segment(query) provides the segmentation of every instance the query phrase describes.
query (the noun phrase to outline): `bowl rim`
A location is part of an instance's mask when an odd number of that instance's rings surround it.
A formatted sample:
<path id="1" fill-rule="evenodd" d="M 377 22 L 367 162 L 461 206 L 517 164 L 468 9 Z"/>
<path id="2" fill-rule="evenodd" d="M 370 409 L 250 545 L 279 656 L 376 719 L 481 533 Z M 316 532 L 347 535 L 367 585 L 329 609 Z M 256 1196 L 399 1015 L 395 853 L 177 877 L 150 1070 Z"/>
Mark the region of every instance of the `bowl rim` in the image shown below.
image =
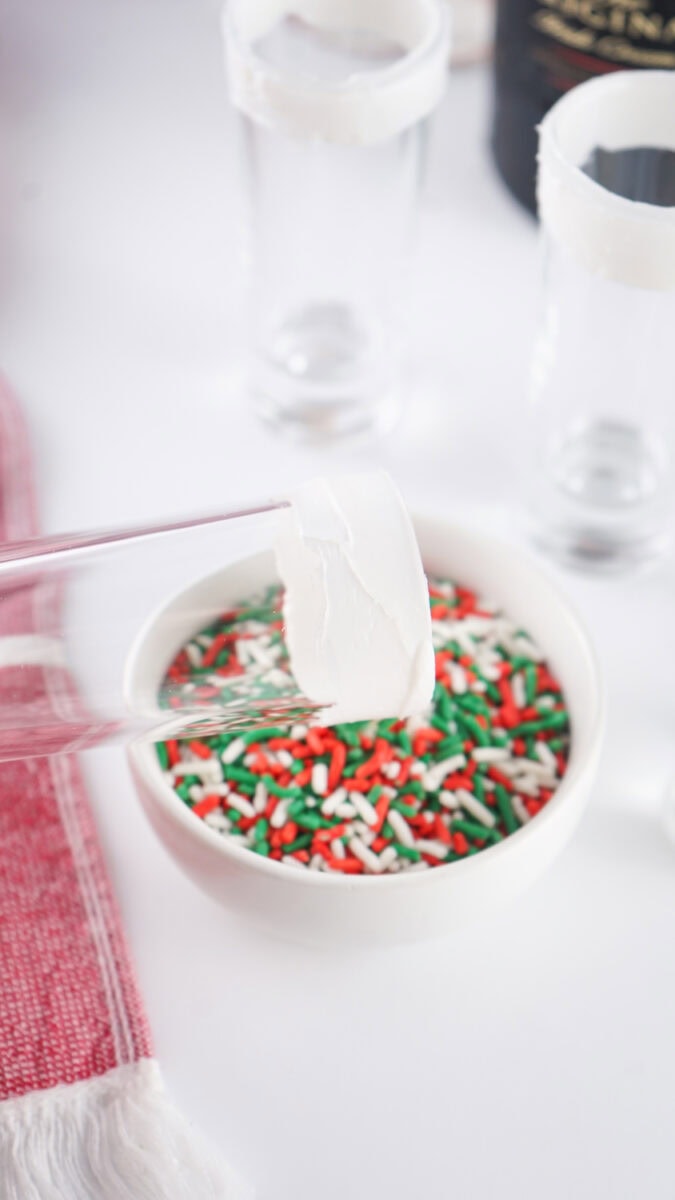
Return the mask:
<path id="1" fill-rule="evenodd" d="M 506 552 L 547 591 L 556 604 L 562 608 L 578 643 L 580 655 L 584 658 L 588 680 L 589 712 L 587 718 L 586 753 L 580 760 L 574 752 L 574 734 L 570 760 L 562 782 L 545 806 L 532 820 L 497 843 L 461 860 L 436 866 L 425 872 L 409 872 L 387 875 L 342 875 L 337 872 L 293 868 L 230 842 L 226 836 L 212 829 L 200 818 L 195 817 L 164 778 L 154 751 L 154 743 L 142 738 L 129 744 L 127 750 L 132 768 L 175 824 L 181 825 L 189 836 L 241 867 L 254 872 L 260 872 L 280 882 L 338 890 L 416 888 L 427 886 L 431 880 L 445 881 L 450 870 L 454 879 L 464 878 L 522 850 L 536 839 L 556 820 L 570 793 L 594 773 L 600 753 L 606 714 L 605 692 L 597 656 L 585 627 L 575 607 L 530 552 L 465 524 L 434 515 L 415 511 L 411 514 L 416 531 L 425 525 L 472 537 L 486 551 Z"/>

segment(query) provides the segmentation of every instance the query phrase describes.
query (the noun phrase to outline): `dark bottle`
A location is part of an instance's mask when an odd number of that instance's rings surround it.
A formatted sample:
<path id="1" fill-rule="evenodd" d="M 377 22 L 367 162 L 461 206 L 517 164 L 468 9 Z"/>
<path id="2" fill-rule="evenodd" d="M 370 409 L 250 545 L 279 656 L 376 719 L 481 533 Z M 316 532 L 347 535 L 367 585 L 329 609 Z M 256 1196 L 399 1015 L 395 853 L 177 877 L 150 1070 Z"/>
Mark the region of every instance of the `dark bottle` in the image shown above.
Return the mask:
<path id="1" fill-rule="evenodd" d="M 536 127 L 549 108 L 567 90 L 592 76 L 624 68 L 675 68 L 675 0 L 498 0 L 495 66 L 495 107 L 492 144 L 498 169 L 514 195 L 532 211 L 536 211 L 535 190 L 537 136 Z"/>

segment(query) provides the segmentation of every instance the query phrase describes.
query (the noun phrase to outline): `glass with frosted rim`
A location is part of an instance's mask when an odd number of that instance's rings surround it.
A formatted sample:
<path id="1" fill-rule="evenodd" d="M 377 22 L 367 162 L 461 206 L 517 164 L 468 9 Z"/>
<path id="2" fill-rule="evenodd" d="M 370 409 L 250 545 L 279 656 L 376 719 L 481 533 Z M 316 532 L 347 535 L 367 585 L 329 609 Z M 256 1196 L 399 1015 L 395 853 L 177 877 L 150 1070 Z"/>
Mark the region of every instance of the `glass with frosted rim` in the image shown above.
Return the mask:
<path id="1" fill-rule="evenodd" d="M 667 545 L 672 515 L 673 418 L 670 397 L 670 340 L 675 317 L 675 208 L 663 206 L 647 187 L 640 202 L 618 194 L 586 173 L 598 149 L 611 156 L 645 147 L 675 152 L 675 72 L 621 72 L 580 85 L 555 104 L 540 127 L 538 198 L 543 234 L 545 272 L 542 317 L 532 368 L 532 468 L 528 482 L 534 535 L 539 545 L 567 563 L 599 570 L 629 567 L 655 557 Z"/>
<path id="2" fill-rule="evenodd" d="M 248 594 L 223 597 L 221 578 L 232 590 L 237 571 L 262 551 L 270 572 L 260 579 L 261 587 L 275 581 L 273 548 L 279 510 L 287 505 L 281 500 L 218 515 L 131 529 L 41 538 L 0 546 L 0 761 L 66 752 L 137 737 L 203 736 L 229 730 L 274 724 L 278 720 L 314 719 L 322 709 L 289 687 L 269 701 L 242 696 L 226 702 L 221 695 L 194 697 L 181 687 L 174 696 L 171 683 L 146 685 L 138 666 L 138 650 L 153 657 L 160 680 L 177 652 L 234 601 L 245 600 Z M 256 667 L 248 667 L 246 678 L 256 681 Z"/>
<path id="3" fill-rule="evenodd" d="M 245 197 L 245 253 L 248 299 L 248 392 L 265 419 L 307 438 L 325 438 L 369 429 L 392 419 L 400 395 L 406 330 L 410 240 L 422 166 L 426 120 L 441 98 L 445 83 L 449 45 L 448 16 L 443 0 L 306 0 L 290 7 L 278 0 L 230 0 L 222 14 L 230 92 L 237 114 Z"/>

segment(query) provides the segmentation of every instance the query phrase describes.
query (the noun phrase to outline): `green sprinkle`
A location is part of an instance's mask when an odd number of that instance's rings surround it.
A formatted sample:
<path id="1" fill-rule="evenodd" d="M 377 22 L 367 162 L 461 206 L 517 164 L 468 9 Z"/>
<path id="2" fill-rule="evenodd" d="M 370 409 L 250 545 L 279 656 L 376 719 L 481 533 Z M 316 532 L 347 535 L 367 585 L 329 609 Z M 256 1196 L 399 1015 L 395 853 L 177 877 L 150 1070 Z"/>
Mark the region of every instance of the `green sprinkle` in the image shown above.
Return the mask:
<path id="1" fill-rule="evenodd" d="M 497 830 L 488 828 L 479 823 L 462 818 L 454 818 L 451 823 L 452 830 L 464 833 L 468 838 L 472 838 L 475 841 L 484 841 L 497 842 L 502 840 L 502 834 Z"/>
<path id="2" fill-rule="evenodd" d="M 158 759 L 163 770 L 168 770 L 169 766 L 168 753 L 167 748 L 165 743 L 160 742 L 156 744 L 156 750 Z"/>
<path id="3" fill-rule="evenodd" d="M 508 792 L 501 785 L 497 785 L 495 789 L 495 794 L 498 810 L 501 816 L 508 834 L 515 832 L 521 826 L 514 812 Z"/>
<path id="4" fill-rule="evenodd" d="M 536 668 L 532 665 L 527 665 L 524 669 L 526 703 L 528 707 L 533 704 L 537 690 L 537 673 Z"/>
<path id="5" fill-rule="evenodd" d="M 322 828 L 330 828 L 333 822 L 325 818 L 314 812 L 301 813 L 295 816 L 295 823 L 302 828 L 315 831 Z"/>
<path id="6" fill-rule="evenodd" d="M 252 730 L 241 735 L 243 741 L 248 745 L 273 738 L 282 738 L 287 736 L 287 730 L 275 727 L 271 728 Z"/>
<path id="7" fill-rule="evenodd" d="M 227 778 L 240 783 L 247 783 L 255 786 L 258 782 L 260 777 L 245 768 L 228 765 L 225 768 Z"/>
<path id="8" fill-rule="evenodd" d="M 465 729 L 467 733 L 481 748 L 490 745 L 490 735 L 473 717 L 463 712 L 457 712 L 457 721 L 460 727 Z"/>
<path id="9" fill-rule="evenodd" d="M 306 849 L 310 846 L 313 839 L 313 833 L 306 833 L 301 835 L 300 835 L 292 842 L 284 846 L 284 854 L 291 854 L 298 850 Z"/>
<path id="10" fill-rule="evenodd" d="M 396 849 L 398 854 L 402 857 L 408 859 L 413 862 L 418 862 L 421 860 L 421 856 L 420 852 L 399 842 L 394 840 L 393 844 Z"/>
<path id="11" fill-rule="evenodd" d="M 570 721 L 567 712 L 553 712 L 548 716 L 533 721 L 525 722 L 518 726 L 514 727 L 511 731 L 512 736 L 516 737 L 539 732 L 551 729 L 560 729 L 566 727 Z"/>
<path id="12" fill-rule="evenodd" d="M 358 735 L 351 725 L 347 724 L 335 725 L 335 731 L 340 739 L 344 742 L 353 747 L 358 747 L 359 743 Z"/>
<path id="13" fill-rule="evenodd" d="M 285 787 L 278 784 L 271 775 L 263 775 L 262 780 L 268 792 L 279 797 L 290 798 L 295 798 L 302 795 L 302 789 L 293 786 Z"/>
<path id="14" fill-rule="evenodd" d="M 398 736 L 398 740 L 399 744 L 403 750 L 407 758 L 413 755 L 413 749 L 412 742 L 409 735 L 406 730 L 401 730 Z"/>

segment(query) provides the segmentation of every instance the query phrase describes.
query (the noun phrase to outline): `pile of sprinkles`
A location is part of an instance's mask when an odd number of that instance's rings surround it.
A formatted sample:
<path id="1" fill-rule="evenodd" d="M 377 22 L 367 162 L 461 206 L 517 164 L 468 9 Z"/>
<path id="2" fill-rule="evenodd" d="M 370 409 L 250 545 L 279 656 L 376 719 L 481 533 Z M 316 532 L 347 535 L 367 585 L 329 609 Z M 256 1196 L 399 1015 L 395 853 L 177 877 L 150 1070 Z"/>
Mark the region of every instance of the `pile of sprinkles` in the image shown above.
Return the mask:
<path id="1" fill-rule="evenodd" d="M 443 579 L 429 581 L 436 681 L 431 712 L 404 720 L 370 721 L 319 729 L 299 723 L 157 744 L 158 759 L 169 783 L 195 816 L 242 848 L 295 868 L 374 876 L 425 870 L 473 855 L 502 841 L 535 817 L 550 800 L 566 770 L 569 746 L 569 719 L 561 689 L 529 635 L 493 605 L 478 598 L 473 592 Z M 245 692 L 267 702 L 293 695 L 296 690 L 283 637 L 282 590 L 275 585 L 224 614 L 187 644 L 170 666 L 163 686 L 177 708 L 184 693 L 229 701 Z"/>

